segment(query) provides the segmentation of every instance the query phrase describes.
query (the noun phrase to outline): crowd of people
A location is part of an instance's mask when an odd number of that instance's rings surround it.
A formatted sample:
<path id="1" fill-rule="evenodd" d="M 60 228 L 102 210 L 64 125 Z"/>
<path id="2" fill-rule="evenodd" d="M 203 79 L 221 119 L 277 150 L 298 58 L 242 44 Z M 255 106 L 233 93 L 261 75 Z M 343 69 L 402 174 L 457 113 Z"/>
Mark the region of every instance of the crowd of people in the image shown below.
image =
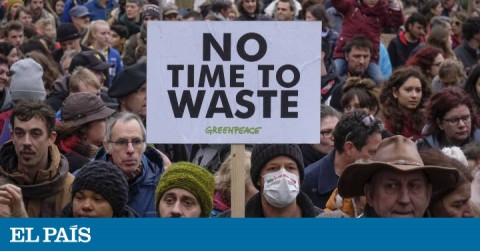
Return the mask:
<path id="1" fill-rule="evenodd" d="M 322 33 L 321 73 L 321 137 L 318 144 L 262 144 L 246 145 L 243 163 L 245 167 L 245 217 L 308 217 L 331 218 L 358 217 L 480 217 L 480 7 L 475 0 L 238 0 L 185 0 L 5 0 L 0 6 L 0 217 L 231 217 L 232 185 L 231 175 L 235 156 L 229 145 L 207 144 L 164 144 L 147 141 L 147 22 L 152 21 L 322 21 Z M 391 40 L 383 39 L 390 33 Z"/>

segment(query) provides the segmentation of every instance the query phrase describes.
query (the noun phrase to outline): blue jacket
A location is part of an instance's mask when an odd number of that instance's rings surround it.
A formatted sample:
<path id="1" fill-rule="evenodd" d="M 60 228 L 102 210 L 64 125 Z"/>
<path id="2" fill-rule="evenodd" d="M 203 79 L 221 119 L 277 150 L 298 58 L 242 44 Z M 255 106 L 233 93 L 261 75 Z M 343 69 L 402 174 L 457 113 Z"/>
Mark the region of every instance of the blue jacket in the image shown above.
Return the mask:
<path id="1" fill-rule="evenodd" d="M 146 150 L 142 157 L 143 170 L 141 175 L 133 180 L 129 180 L 129 197 L 128 206 L 138 213 L 140 217 L 157 217 L 157 214 L 155 204 L 155 191 L 160 178 L 164 170 L 163 166 L 164 166 L 163 160 L 160 154 L 153 148 L 147 146 Z M 98 151 L 93 159 L 96 160 L 109 160 L 110 157 L 102 146 Z"/>
<path id="2" fill-rule="evenodd" d="M 305 168 L 305 174 L 303 183 L 301 187 L 301 191 L 308 195 L 312 201 L 314 205 L 322 209 L 325 208 L 326 203 L 334 189 L 337 187 L 339 177 L 335 174 L 334 165 L 335 151 L 333 151 L 324 157 L 310 165 Z"/>
<path id="3" fill-rule="evenodd" d="M 109 47 L 108 50 L 108 57 L 106 58 L 107 62 L 107 63 L 115 65 L 113 67 L 109 69 L 109 87 L 116 74 L 120 72 L 123 68 L 122 59 L 120 53 L 115 49 L 111 47 Z"/>
<path id="4" fill-rule="evenodd" d="M 116 1 L 108 0 L 105 8 L 102 7 L 98 4 L 99 0 L 91 0 L 84 5 L 89 11 L 90 13 L 90 21 L 101 20 L 105 20 L 106 22 L 111 12 L 114 8 L 118 7 L 118 3 Z"/>

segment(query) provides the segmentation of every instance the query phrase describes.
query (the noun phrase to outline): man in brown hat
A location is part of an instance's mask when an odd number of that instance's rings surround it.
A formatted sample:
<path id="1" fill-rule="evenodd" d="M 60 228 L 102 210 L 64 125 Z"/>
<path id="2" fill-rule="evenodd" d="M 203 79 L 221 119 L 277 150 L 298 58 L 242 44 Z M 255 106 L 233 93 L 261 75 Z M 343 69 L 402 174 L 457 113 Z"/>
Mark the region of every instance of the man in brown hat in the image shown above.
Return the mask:
<path id="1" fill-rule="evenodd" d="M 426 166 L 424 165 L 414 142 L 403 136 L 398 135 L 386 139 L 381 142 L 375 155 L 372 161 L 364 162 L 359 162 L 349 165 L 344 171 L 339 179 L 338 188 L 339 194 L 345 198 L 360 196 L 366 195 L 367 203 L 364 212 L 363 217 L 423 217 L 428 216 L 427 208 L 433 191 L 440 188 L 444 189 L 455 186 L 458 181 L 459 174 L 456 169 L 447 167 L 433 166 Z"/>

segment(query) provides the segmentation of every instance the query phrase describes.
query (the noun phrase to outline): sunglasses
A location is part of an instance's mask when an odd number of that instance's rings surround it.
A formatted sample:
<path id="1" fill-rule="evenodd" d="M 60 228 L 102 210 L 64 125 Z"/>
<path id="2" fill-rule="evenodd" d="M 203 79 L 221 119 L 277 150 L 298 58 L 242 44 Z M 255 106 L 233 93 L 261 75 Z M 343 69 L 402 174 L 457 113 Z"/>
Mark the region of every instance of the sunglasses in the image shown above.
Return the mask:
<path id="1" fill-rule="evenodd" d="M 370 114 L 370 115 L 365 117 L 365 118 L 362 119 L 362 123 L 367 127 L 369 127 L 374 124 L 375 120 L 375 118 L 374 116 Z M 351 130 L 346 136 L 344 142 L 345 142 L 349 141 L 349 137 L 353 135 L 353 133 Z"/>

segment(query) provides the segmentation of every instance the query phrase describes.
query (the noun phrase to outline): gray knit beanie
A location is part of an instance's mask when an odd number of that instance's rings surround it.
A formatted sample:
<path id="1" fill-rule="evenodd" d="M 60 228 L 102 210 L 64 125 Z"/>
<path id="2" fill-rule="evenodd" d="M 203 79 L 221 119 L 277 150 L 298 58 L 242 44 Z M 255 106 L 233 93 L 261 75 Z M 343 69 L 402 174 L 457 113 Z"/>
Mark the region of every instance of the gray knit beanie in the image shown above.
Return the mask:
<path id="1" fill-rule="evenodd" d="M 259 144 L 254 146 L 251 156 L 251 166 L 250 173 L 253 184 L 258 190 L 260 187 L 257 183 L 260 177 L 261 172 L 265 164 L 269 162 L 272 159 L 279 156 L 286 156 L 293 159 L 297 164 L 299 171 L 300 180 L 300 184 L 302 184 L 304 177 L 304 171 L 303 156 L 301 150 L 298 145 L 292 144 Z"/>
<path id="2" fill-rule="evenodd" d="M 43 67 L 31 58 L 27 58 L 18 61 L 11 66 L 10 70 L 12 73 L 10 88 L 11 96 L 14 101 L 25 99 L 45 100 L 46 96 L 46 93 L 42 77 L 43 75 Z"/>

